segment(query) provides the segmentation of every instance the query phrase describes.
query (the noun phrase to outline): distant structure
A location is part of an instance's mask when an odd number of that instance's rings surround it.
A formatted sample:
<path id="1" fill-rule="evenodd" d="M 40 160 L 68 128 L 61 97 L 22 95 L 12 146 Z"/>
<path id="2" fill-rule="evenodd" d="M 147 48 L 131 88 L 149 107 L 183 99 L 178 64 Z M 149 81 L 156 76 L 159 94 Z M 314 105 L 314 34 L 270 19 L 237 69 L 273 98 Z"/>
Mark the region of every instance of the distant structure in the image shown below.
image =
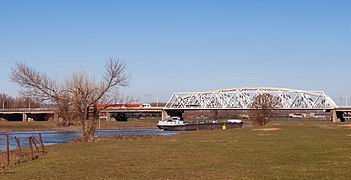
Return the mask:
<path id="1" fill-rule="evenodd" d="M 280 110 L 322 110 L 328 112 L 332 111 L 332 121 L 344 121 L 344 116 L 347 112 L 351 112 L 351 108 L 344 108 L 340 109 L 333 100 L 322 91 L 309 91 L 292 89 L 282 88 L 274 88 L 260 87 L 258 88 L 239 88 L 225 89 L 203 92 L 183 92 L 173 93 L 163 110 L 168 114 L 162 116 L 177 116 L 181 117 L 184 111 L 193 110 L 248 110 L 253 109 L 251 106 L 256 96 L 262 94 L 270 94 L 276 103 L 277 101 L 275 109 Z"/>
<path id="2" fill-rule="evenodd" d="M 289 110 L 296 109 L 318 110 L 333 109 L 338 107 L 334 101 L 322 91 L 307 91 L 290 89 L 278 88 L 235 88 L 233 89 L 226 89 L 204 92 L 174 93 L 166 105 L 165 109 L 225 109 L 252 109 L 251 105 L 257 95 L 262 94 L 269 94 L 273 96 L 273 100 L 277 102 L 275 109 L 285 109 Z"/>
<path id="3" fill-rule="evenodd" d="M 109 121 L 112 117 L 117 120 L 125 121 L 129 118 L 135 118 L 150 117 L 166 119 L 175 116 L 182 118 L 185 111 L 221 110 L 248 110 L 253 109 L 252 105 L 256 97 L 261 94 L 270 94 L 276 103 L 275 110 L 299 110 L 310 111 L 305 115 L 301 114 L 300 117 L 319 117 L 312 111 L 318 111 L 331 112 L 331 121 L 336 122 L 341 122 L 351 119 L 351 107 L 338 107 L 334 101 L 322 91 L 309 91 L 281 88 L 268 88 L 263 87 L 259 88 L 241 88 L 225 89 L 203 92 L 186 92 L 174 93 L 164 107 L 153 107 L 149 104 L 99 104 L 100 112 L 100 117 Z M 22 119 L 23 121 L 34 120 L 46 120 L 53 116 L 55 121 L 59 118 L 54 108 L 23 108 L 21 109 L 6 109 L 0 110 L 0 118 L 7 119 Z M 298 116 L 293 114 L 290 116 Z"/>

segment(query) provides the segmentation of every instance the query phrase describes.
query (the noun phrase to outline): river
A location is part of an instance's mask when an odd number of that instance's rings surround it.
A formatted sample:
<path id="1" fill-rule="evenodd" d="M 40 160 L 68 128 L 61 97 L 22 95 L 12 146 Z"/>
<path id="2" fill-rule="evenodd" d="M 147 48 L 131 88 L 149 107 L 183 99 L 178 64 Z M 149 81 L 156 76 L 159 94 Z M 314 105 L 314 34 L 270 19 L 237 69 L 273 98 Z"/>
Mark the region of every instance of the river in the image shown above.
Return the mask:
<path id="1" fill-rule="evenodd" d="M 61 131 L 32 131 L 30 132 L 0 132 L 0 151 L 2 151 L 6 150 L 5 143 L 6 139 L 6 135 L 8 134 L 10 138 L 10 149 L 15 149 L 16 147 L 16 143 L 14 137 L 20 138 L 22 148 L 23 147 L 27 147 L 28 145 L 28 137 L 32 136 L 32 135 L 39 139 L 39 137 L 38 133 L 41 133 L 42 138 L 45 146 L 47 145 L 67 143 L 68 141 L 77 137 L 79 137 L 83 134 L 81 132 Z M 139 129 L 135 130 L 97 130 L 95 133 L 95 137 L 102 136 L 120 135 L 137 134 L 150 134 L 163 135 L 168 136 L 176 134 L 180 132 L 161 131 L 157 129 Z"/>

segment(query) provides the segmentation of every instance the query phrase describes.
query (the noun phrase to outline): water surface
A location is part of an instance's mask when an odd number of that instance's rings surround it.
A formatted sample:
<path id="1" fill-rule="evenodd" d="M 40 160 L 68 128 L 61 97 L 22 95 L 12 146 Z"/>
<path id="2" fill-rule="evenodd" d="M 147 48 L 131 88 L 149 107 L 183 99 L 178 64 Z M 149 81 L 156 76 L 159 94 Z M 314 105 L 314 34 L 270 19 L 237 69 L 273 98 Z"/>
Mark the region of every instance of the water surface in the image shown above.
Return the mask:
<path id="1" fill-rule="evenodd" d="M 23 146 L 28 147 L 28 137 L 33 136 L 34 136 L 38 139 L 39 139 L 39 135 L 37 134 L 41 133 L 44 145 L 67 143 L 68 141 L 77 137 L 81 137 L 82 133 L 81 132 L 63 131 L 32 131 L 30 132 L 0 132 L 0 151 L 4 151 L 6 149 L 5 144 L 6 134 L 8 134 L 10 138 L 10 149 L 13 149 L 17 147 L 14 136 L 20 139 L 22 148 Z M 177 132 L 161 131 L 157 129 L 139 129 L 135 130 L 97 130 L 95 133 L 95 137 L 102 136 L 120 135 L 137 134 L 145 135 L 147 134 L 152 135 L 152 134 L 169 136 L 180 132 Z"/>

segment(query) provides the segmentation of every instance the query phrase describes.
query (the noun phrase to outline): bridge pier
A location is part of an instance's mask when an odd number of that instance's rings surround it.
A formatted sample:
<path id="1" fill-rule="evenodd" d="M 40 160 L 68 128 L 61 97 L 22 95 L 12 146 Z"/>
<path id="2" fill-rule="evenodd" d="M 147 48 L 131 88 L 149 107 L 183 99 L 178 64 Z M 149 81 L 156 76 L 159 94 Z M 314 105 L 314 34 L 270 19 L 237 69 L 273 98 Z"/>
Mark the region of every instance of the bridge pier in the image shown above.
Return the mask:
<path id="1" fill-rule="evenodd" d="M 106 117 L 107 117 L 106 121 L 110 122 L 111 120 L 111 114 L 108 112 L 106 112 Z"/>
<path id="2" fill-rule="evenodd" d="M 331 121 L 334 122 L 340 122 L 340 119 L 337 118 L 337 114 L 335 110 L 332 110 L 331 117 Z"/>
<path id="3" fill-rule="evenodd" d="M 54 121 L 59 121 L 59 117 L 58 113 L 55 112 L 54 115 Z"/>
<path id="4" fill-rule="evenodd" d="M 23 122 L 27 121 L 27 117 L 28 118 L 26 113 L 23 113 L 22 116 L 22 120 Z"/>
<path id="5" fill-rule="evenodd" d="M 170 118 L 170 114 L 169 116 L 165 110 L 162 110 L 162 115 L 161 116 L 162 120 L 166 120 Z"/>

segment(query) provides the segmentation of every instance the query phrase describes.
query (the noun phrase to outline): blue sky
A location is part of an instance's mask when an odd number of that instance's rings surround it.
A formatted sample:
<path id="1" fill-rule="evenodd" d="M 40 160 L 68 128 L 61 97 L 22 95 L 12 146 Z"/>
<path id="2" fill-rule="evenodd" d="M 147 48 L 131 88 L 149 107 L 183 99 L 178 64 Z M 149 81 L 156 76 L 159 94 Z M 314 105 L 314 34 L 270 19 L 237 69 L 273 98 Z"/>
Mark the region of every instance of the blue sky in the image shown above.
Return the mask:
<path id="1" fill-rule="evenodd" d="M 351 65 L 351 1 L 332 0 L 328 1 L 318 0 L 264 0 L 227 0 L 166 0 L 95 1 L 91 0 L 32 1 L 2 0 L 0 4 L 0 92 L 15 96 L 20 88 L 9 80 L 9 74 L 16 61 L 21 61 L 55 78 L 60 79 L 68 75 L 73 71 L 85 69 L 98 77 L 103 70 L 105 61 L 109 57 L 119 58 L 127 63 L 127 70 L 132 76 L 131 85 L 122 91 L 126 94 L 138 97 L 144 102 L 167 101 L 174 91 L 205 91 L 226 88 L 253 87 L 281 87 L 308 90 L 323 90 L 339 104 L 341 97 L 351 97 L 350 69 Z"/>

